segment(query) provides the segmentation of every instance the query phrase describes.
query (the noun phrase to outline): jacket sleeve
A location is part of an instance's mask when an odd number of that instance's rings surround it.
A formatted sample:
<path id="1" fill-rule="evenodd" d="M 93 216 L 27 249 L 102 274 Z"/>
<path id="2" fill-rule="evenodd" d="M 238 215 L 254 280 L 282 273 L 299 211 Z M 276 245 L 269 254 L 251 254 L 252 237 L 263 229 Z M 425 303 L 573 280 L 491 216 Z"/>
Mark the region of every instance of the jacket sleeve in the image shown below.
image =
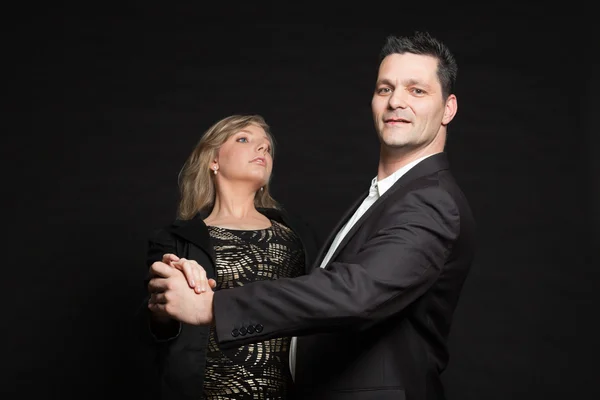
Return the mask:
<path id="1" fill-rule="evenodd" d="M 160 229 L 153 232 L 148 241 L 148 247 L 146 260 L 146 264 L 148 271 L 145 282 L 146 286 L 151 278 L 149 274 L 149 269 L 152 264 L 157 261 L 161 261 L 164 254 L 168 253 L 177 254 L 175 239 L 171 234 L 164 229 Z M 173 319 L 168 323 L 155 321 L 151 316 L 149 311 L 146 306 L 146 317 L 150 333 L 155 341 L 168 341 L 176 338 L 181 333 L 181 323 Z M 144 303 L 147 303 L 150 297 L 148 292 Z"/>
<path id="2" fill-rule="evenodd" d="M 222 347 L 237 346 L 276 337 L 330 332 L 336 330 L 361 328 L 400 312 L 427 291 L 437 279 L 459 234 L 460 226 L 458 207 L 450 195 L 438 186 L 415 189 L 396 202 L 391 202 L 376 222 L 378 229 L 364 244 L 356 254 L 344 258 L 344 262 L 333 262 L 327 269 L 315 268 L 311 274 L 291 279 L 287 278 L 270 281 L 263 281 L 232 290 L 215 292 L 213 305 L 218 339 Z M 241 335 L 240 331 L 253 333 Z"/>
<path id="3" fill-rule="evenodd" d="M 146 331 L 154 353 L 154 364 L 157 370 L 156 385 L 161 399 L 198 399 L 203 398 L 203 385 L 205 374 L 207 345 L 209 334 L 209 328 L 204 326 L 193 326 L 174 320 L 167 324 L 157 322 L 152 320 L 149 310 L 145 306 L 146 312 Z M 165 229 L 161 229 L 154 232 L 149 239 L 146 262 L 148 269 L 153 262 L 162 260 L 162 256 L 166 253 L 172 253 L 178 256 L 189 256 L 183 242 L 177 239 Z"/>

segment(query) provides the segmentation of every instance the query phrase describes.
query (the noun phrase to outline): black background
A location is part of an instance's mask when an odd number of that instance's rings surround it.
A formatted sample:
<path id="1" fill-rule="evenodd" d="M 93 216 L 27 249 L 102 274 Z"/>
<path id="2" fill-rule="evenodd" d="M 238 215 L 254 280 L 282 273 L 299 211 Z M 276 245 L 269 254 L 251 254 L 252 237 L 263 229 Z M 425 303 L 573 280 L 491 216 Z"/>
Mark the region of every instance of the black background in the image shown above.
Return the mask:
<path id="1" fill-rule="evenodd" d="M 28 4 L 5 13 L 4 48 L 6 95 L 2 153 L 4 194 L 4 308 L 1 398 L 112 398 L 123 395 L 137 399 L 152 398 L 150 381 L 131 321 L 144 293 L 146 239 L 151 229 L 171 222 L 178 202 L 177 173 L 204 130 L 217 120 L 234 113 L 260 113 L 271 126 L 277 142 L 273 186 L 274 197 L 291 211 L 300 213 L 323 238 L 376 173 L 378 146 L 370 114 L 370 101 L 377 72 L 377 55 L 386 35 L 426 29 L 446 42 L 459 60 L 458 115 L 450 126 L 447 150 L 455 176 L 469 197 L 480 227 L 480 249 L 457 310 L 450 343 L 451 359 L 445 378 L 449 400 L 599 398 L 597 375 L 598 262 L 600 185 L 596 123 L 600 85 L 595 57 L 599 43 L 591 12 L 507 5 L 483 9 L 431 4 L 418 8 L 398 3 L 332 4 L 273 4 L 263 9 L 253 4 L 122 4 L 116 7 L 93 3 L 41 9 Z"/>

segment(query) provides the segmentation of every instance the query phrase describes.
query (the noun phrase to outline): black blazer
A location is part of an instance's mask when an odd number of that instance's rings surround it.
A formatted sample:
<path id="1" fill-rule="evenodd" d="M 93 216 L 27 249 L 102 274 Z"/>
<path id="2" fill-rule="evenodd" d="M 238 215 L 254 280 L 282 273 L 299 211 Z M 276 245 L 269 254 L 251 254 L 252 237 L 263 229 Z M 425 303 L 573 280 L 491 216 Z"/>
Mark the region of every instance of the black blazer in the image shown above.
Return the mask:
<path id="1" fill-rule="evenodd" d="M 142 317 L 146 322 L 147 341 L 153 349 L 157 371 L 160 399 L 166 400 L 185 399 L 203 399 L 203 387 L 209 332 L 209 326 L 196 326 L 175 322 L 168 326 L 151 323 L 149 310 L 145 306 Z M 208 214 L 201 213 L 191 220 L 176 220 L 172 225 L 155 231 L 148 242 L 147 265 L 148 269 L 154 261 L 160 261 L 165 253 L 173 253 L 180 257 L 196 260 L 206 271 L 208 277 L 216 279 L 214 250 L 210 240 L 208 229 L 203 221 Z M 305 268 L 308 273 L 316 255 L 318 243 L 311 229 L 299 219 L 282 210 L 261 208 L 259 211 L 269 218 L 282 223 L 292 229 L 299 237 L 302 243 L 305 255 Z"/>
<path id="2" fill-rule="evenodd" d="M 318 400 L 385 400 L 389 399 L 436 400 L 445 399 L 440 376 L 448 362 L 447 339 L 453 314 L 464 282 L 474 257 L 475 223 L 468 203 L 449 170 L 446 154 L 440 153 L 421 161 L 397 181 L 357 222 L 339 246 L 326 269 L 317 268 L 338 231 L 351 216 L 367 194 L 362 195 L 346 213 L 323 247 L 311 273 L 297 278 L 258 283 L 233 290 L 217 292 L 213 298 L 217 334 L 222 348 L 279 336 L 306 335 L 298 339 L 296 370 L 297 399 Z M 250 325 L 261 326 L 260 332 L 254 329 L 252 334 L 239 335 L 239 328 Z"/>

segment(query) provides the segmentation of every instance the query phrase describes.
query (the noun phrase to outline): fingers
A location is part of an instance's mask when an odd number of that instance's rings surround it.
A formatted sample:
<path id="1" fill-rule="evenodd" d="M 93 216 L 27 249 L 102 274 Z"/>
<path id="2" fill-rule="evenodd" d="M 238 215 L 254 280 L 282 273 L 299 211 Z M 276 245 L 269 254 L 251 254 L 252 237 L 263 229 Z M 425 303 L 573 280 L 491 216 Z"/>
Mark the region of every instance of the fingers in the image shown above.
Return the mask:
<path id="1" fill-rule="evenodd" d="M 162 262 L 168 265 L 171 265 L 171 262 L 174 262 L 179 260 L 179 257 L 174 254 L 170 253 L 167 253 L 163 255 Z"/>
<path id="2" fill-rule="evenodd" d="M 199 274 L 200 275 L 198 281 L 197 279 L 198 284 L 196 287 L 196 291 L 197 293 L 201 293 L 206 292 L 209 288 L 208 277 L 207 279 L 206 271 L 201 267 L 197 264 L 198 268 L 194 268 Z"/>
<path id="3" fill-rule="evenodd" d="M 148 309 L 155 314 L 155 315 L 164 319 L 171 318 L 171 316 L 167 313 L 166 309 L 167 305 L 162 303 L 157 303 L 149 301 L 148 305 Z"/>
<path id="4" fill-rule="evenodd" d="M 172 268 L 168 265 L 162 262 L 158 261 L 156 261 L 151 265 L 150 270 L 150 276 L 155 277 L 167 278 L 168 277 L 173 273 Z"/>
<path id="5" fill-rule="evenodd" d="M 149 300 L 149 304 L 167 304 L 167 298 L 165 293 L 164 292 L 161 292 L 157 293 L 152 293 Z"/>
<path id="6" fill-rule="evenodd" d="M 196 261 L 184 259 L 186 258 L 181 258 L 181 259 L 171 264 L 173 267 L 178 269 L 182 271 L 190 287 L 191 288 L 195 289 L 197 280 L 199 279 L 199 275 L 193 265 Z"/>
<path id="7" fill-rule="evenodd" d="M 208 282 L 211 289 L 215 289 L 217 283 L 215 279 L 210 278 L 209 280 L 208 278 Z"/>
<path id="8" fill-rule="evenodd" d="M 182 258 L 177 261 L 172 263 L 172 266 L 182 271 L 185 276 L 189 286 L 194 289 L 196 293 L 201 293 L 207 291 L 209 288 L 209 283 L 206 275 L 206 271 L 194 260 L 189 260 Z"/>
<path id="9" fill-rule="evenodd" d="M 164 292 L 169 289 L 168 283 L 166 279 L 162 278 L 154 278 L 149 281 L 147 286 L 148 288 L 148 292 L 152 294 Z"/>

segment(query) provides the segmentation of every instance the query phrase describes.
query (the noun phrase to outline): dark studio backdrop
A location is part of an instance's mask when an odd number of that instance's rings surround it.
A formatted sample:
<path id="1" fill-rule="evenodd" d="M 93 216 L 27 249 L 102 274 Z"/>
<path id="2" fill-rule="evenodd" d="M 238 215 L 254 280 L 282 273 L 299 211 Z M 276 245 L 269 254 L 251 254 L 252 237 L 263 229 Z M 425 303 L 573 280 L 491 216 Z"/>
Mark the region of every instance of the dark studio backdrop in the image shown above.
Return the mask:
<path id="1" fill-rule="evenodd" d="M 215 11 L 204 5 L 134 6 L 22 10 L 6 14 L 5 47 L 7 98 L 3 138 L 4 290 L 1 393 L 2 400 L 36 397 L 40 399 L 152 398 L 151 382 L 130 321 L 144 294 L 146 238 L 151 230 L 173 220 L 178 198 L 177 173 L 200 136 L 214 121 L 234 113 L 260 113 L 271 126 L 277 143 L 273 185 L 274 196 L 290 211 L 300 213 L 323 239 L 376 172 L 378 146 L 370 114 L 370 101 L 377 71 L 377 55 L 386 35 L 428 30 L 448 43 L 459 61 L 459 113 L 450 126 L 447 150 L 454 173 L 470 200 L 480 227 L 479 255 L 462 293 L 450 340 L 451 361 L 444 376 L 449 400 L 600 398 L 596 382 L 599 330 L 595 323 L 599 302 L 598 287 L 599 165 L 596 125 L 600 79 L 592 55 L 597 52 L 598 35 L 583 12 L 542 17 L 539 9 L 504 7 L 480 13 L 473 9 L 392 10 L 389 5 L 369 3 L 355 9 L 345 5 L 330 17 L 307 6 L 285 12 L 283 4 L 262 12 L 247 4 Z"/>

